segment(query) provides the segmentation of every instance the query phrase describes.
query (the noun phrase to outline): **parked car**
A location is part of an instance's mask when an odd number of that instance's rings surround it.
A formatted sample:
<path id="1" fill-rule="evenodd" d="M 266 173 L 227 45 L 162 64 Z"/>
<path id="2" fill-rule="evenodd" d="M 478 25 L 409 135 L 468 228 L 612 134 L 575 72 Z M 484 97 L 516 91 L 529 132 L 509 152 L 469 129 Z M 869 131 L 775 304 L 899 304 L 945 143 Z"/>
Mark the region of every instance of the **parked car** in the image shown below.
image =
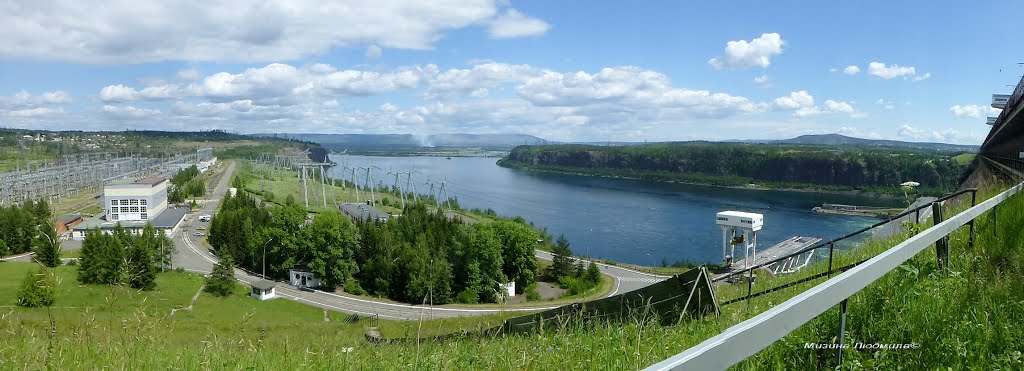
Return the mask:
<path id="1" fill-rule="evenodd" d="M 204 226 L 199 226 L 198 225 L 197 230 L 206 230 L 206 227 Z"/>
<path id="2" fill-rule="evenodd" d="M 195 231 L 194 236 L 199 237 L 206 235 L 202 232 L 196 232 Z"/>

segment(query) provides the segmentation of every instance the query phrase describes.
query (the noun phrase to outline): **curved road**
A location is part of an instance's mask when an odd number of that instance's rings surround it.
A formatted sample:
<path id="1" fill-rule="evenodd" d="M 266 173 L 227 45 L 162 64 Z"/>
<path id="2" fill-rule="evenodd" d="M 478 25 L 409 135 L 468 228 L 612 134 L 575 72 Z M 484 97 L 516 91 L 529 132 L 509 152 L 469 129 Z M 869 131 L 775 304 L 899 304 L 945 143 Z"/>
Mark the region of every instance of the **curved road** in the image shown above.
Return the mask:
<path id="1" fill-rule="evenodd" d="M 473 309 L 447 306 L 412 305 L 380 302 L 350 297 L 319 291 L 301 291 L 290 285 L 278 282 L 275 288 L 276 295 L 288 299 L 327 309 L 367 316 L 377 315 L 386 319 L 408 320 L 458 317 L 501 313 L 506 312 L 528 312 L 554 308 L 558 306 L 544 307 L 529 307 Z M 199 215 L 208 214 L 212 215 L 220 200 L 226 192 L 236 163 L 231 162 L 218 181 L 209 200 L 203 203 L 201 208 L 186 215 L 173 239 L 177 252 L 174 256 L 174 266 L 196 272 L 209 273 L 218 260 L 209 250 L 204 240 L 194 239 L 193 235 Z M 649 274 L 619 267 L 597 263 L 602 272 L 615 279 L 615 287 L 609 296 L 638 289 L 669 277 Z M 258 276 L 236 269 L 235 276 L 238 280 L 248 284 L 260 280 Z M 535 251 L 536 258 L 551 260 L 552 254 L 542 251 Z"/>

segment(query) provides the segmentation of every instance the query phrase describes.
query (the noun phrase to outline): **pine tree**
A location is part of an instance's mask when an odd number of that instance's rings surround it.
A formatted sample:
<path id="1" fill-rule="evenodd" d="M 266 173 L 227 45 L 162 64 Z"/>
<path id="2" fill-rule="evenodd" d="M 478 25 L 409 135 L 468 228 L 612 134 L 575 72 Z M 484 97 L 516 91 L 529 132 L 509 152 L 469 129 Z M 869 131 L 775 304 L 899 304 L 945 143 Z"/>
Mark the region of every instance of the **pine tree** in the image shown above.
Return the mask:
<path id="1" fill-rule="evenodd" d="M 149 248 L 142 243 L 136 243 L 129 248 L 127 270 L 127 278 L 129 286 L 133 288 L 148 291 L 155 288 L 155 271 Z"/>
<path id="2" fill-rule="evenodd" d="M 40 267 L 37 271 L 29 271 L 26 275 L 18 292 L 18 305 L 27 307 L 51 306 L 55 300 L 55 282 L 49 270 L 44 267 Z"/>
<path id="3" fill-rule="evenodd" d="M 572 276 L 575 269 L 572 259 L 572 253 L 569 242 L 564 235 L 560 235 L 556 241 L 556 243 L 553 249 L 553 255 L 552 264 L 549 268 L 548 274 L 552 279 L 556 281 L 564 277 Z"/>
<path id="4" fill-rule="evenodd" d="M 235 284 L 235 279 L 233 273 L 233 265 L 231 257 L 228 255 L 223 257 L 215 267 L 211 275 L 207 278 L 204 290 L 205 291 L 214 295 L 224 297 L 229 296 L 233 291 Z"/>
<path id="5" fill-rule="evenodd" d="M 595 284 L 599 283 L 601 280 L 601 274 L 598 265 L 592 261 L 588 264 L 587 272 L 586 276 L 587 280 Z"/>
<path id="6" fill-rule="evenodd" d="M 59 256 L 60 250 L 60 244 L 58 232 L 54 228 L 52 224 L 47 223 L 38 227 L 38 233 L 33 240 L 36 261 L 48 267 L 56 267 L 62 263 Z"/>

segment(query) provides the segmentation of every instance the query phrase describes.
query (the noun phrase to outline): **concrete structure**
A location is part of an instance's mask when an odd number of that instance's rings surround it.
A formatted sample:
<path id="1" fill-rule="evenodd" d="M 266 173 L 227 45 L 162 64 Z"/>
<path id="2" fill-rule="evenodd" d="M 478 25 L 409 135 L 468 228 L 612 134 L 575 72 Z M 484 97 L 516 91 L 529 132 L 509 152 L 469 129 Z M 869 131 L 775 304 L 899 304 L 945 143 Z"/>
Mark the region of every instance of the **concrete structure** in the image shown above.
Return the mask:
<path id="1" fill-rule="evenodd" d="M 231 187 L 232 188 L 228 188 L 229 194 L 233 197 L 235 197 L 237 194 L 237 188 Z"/>
<path id="2" fill-rule="evenodd" d="M 751 262 L 749 258 L 756 255 L 756 241 L 757 231 L 761 230 L 763 223 L 763 215 L 761 214 L 733 211 L 724 211 L 716 214 L 716 224 L 722 227 L 723 244 L 722 249 L 724 263 L 726 267 L 730 267 L 735 259 L 735 245 L 744 245 L 744 268 L 750 266 Z M 731 250 L 728 249 L 731 244 Z"/>
<path id="3" fill-rule="evenodd" d="M 992 94 L 992 100 L 991 107 L 999 109 L 1004 109 L 1012 95 L 1000 94 Z"/>
<path id="4" fill-rule="evenodd" d="M 164 211 L 167 207 L 167 188 L 168 182 L 166 178 L 158 177 L 145 178 L 129 182 L 119 182 L 104 186 L 103 207 L 109 221 L 133 221 L 148 220 Z"/>
<path id="5" fill-rule="evenodd" d="M 512 281 L 505 284 L 500 285 L 502 290 L 506 293 L 506 297 L 510 298 L 515 296 L 516 288 L 515 281 Z"/>
<path id="6" fill-rule="evenodd" d="M 310 270 L 308 266 L 304 264 L 296 264 L 289 272 L 289 276 L 290 284 L 297 287 L 316 288 L 320 286 L 319 281 Z"/>
<path id="7" fill-rule="evenodd" d="M 172 237 L 189 208 L 167 208 L 167 187 L 168 181 L 164 178 L 154 177 L 130 181 L 115 182 L 104 186 L 104 193 L 102 198 L 104 213 L 88 219 L 73 227 L 72 239 L 83 240 L 87 231 L 98 228 L 109 233 L 119 224 L 134 234 L 139 234 L 147 223 L 162 231 Z"/>
<path id="8" fill-rule="evenodd" d="M 251 283 L 250 285 L 252 289 L 251 292 L 251 296 L 259 300 L 267 300 L 275 297 L 275 289 L 274 291 L 275 283 L 267 280 L 260 280 Z"/>

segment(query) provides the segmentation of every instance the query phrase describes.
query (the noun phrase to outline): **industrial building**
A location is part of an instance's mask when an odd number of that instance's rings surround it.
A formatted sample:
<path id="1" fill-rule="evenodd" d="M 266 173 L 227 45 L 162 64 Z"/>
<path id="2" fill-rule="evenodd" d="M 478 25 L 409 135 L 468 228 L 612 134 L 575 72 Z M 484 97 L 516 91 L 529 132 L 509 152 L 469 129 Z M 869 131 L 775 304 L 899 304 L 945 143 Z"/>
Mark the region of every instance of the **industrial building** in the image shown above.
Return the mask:
<path id="1" fill-rule="evenodd" d="M 168 208 L 167 199 L 167 178 L 153 177 L 129 181 L 123 181 L 115 182 L 105 185 L 102 199 L 104 212 L 87 220 L 75 226 L 73 230 L 72 238 L 78 240 L 84 239 L 86 231 L 97 228 L 104 230 L 111 230 L 118 224 L 134 233 L 139 233 L 148 222 L 156 228 L 171 236 L 189 209 L 185 208 Z"/>

